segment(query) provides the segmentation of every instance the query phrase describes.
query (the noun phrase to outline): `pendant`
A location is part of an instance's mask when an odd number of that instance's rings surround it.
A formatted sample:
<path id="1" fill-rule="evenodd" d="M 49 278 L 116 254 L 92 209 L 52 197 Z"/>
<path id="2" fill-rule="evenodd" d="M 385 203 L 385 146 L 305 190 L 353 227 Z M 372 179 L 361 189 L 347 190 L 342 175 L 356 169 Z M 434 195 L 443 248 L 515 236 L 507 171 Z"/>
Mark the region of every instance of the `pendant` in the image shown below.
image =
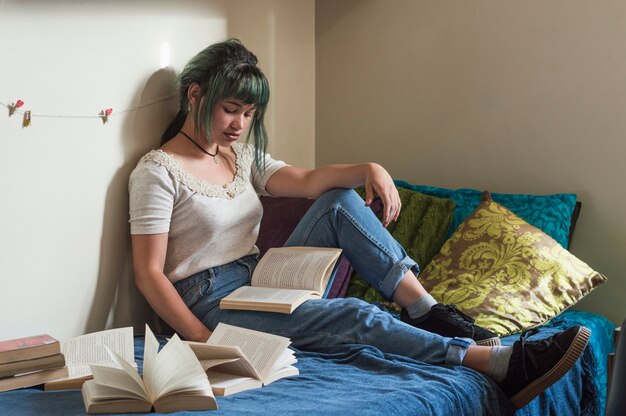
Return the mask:
<path id="1" fill-rule="evenodd" d="M 214 157 L 213 155 L 213 160 L 215 164 L 218 164 L 218 156 L 217 153 Z"/>

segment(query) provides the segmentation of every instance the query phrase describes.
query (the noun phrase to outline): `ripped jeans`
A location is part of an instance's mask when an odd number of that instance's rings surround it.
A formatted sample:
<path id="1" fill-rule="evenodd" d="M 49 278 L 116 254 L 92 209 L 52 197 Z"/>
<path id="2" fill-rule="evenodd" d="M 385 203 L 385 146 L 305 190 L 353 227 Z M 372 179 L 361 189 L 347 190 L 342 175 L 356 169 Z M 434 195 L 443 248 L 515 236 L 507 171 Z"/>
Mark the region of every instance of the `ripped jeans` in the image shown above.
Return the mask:
<path id="1" fill-rule="evenodd" d="M 258 262 L 257 255 L 250 255 L 224 265 L 213 267 L 176 282 L 174 286 L 192 312 L 212 331 L 220 322 L 279 335 L 290 338 L 294 347 L 305 350 L 313 350 L 340 344 L 361 344 L 374 346 L 383 352 L 400 355 L 433 364 L 460 365 L 469 345 L 474 345 L 473 341 L 462 338 L 448 338 L 416 328 L 404 323 L 377 307 L 355 298 L 320 299 L 306 301 L 291 314 L 219 309 L 221 299 L 239 287 L 250 284 L 251 275 Z M 407 271 L 419 272 L 419 267 L 381 224 L 379 220 L 354 191 L 345 189 L 333 189 L 320 196 L 307 212 L 286 242 L 285 246 L 339 247 L 358 273 L 386 297 L 391 299 L 396 287 Z"/>

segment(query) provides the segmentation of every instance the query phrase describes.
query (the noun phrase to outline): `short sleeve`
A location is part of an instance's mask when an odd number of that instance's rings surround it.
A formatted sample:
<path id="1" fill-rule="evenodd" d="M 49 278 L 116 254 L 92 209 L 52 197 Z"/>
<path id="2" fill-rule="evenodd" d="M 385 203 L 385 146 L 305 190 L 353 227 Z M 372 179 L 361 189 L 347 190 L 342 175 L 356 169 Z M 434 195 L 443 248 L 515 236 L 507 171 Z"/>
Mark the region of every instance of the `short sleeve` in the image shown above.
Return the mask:
<path id="1" fill-rule="evenodd" d="M 131 234 L 157 234 L 169 232 L 171 219 L 174 203 L 175 191 L 172 179 L 164 167 L 148 162 L 140 162 L 131 175 L 129 181 L 129 207 Z"/>
<path id="2" fill-rule="evenodd" d="M 251 181 L 258 195 L 269 195 L 265 188 L 266 185 L 272 175 L 282 167 L 289 166 L 285 162 L 273 159 L 270 154 L 266 153 L 264 156 L 265 169 L 263 171 L 257 167 L 253 160 L 251 170 Z"/>

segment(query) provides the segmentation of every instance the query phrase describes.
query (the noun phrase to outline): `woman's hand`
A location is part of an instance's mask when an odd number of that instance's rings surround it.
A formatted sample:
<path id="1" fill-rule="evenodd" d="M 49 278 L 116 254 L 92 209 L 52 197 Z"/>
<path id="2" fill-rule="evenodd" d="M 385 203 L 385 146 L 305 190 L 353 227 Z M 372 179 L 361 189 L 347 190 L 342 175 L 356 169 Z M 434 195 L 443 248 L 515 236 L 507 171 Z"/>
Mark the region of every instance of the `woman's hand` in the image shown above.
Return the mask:
<path id="1" fill-rule="evenodd" d="M 392 178 L 389 174 L 381 165 L 374 163 L 364 163 L 360 164 L 339 164 L 323 166 L 315 169 L 305 169 L 289 166 L 285 166 L 274 173 L 268 181 L 265 188 L 272 196 L 317 198 L 322 194 L 332 188 L 352 188 L 364 184 L 366 193 L 366 205 L 370 206 L 377 194 L 381 198 L 384 206 L 383 223 L 385 227 L 392 221 L 397 220 L 401 209 L 401 203 L 399 195 Z"/>
<path id="2" fill-rule="evenodd" d="M 383 226 L 387 227 L 391 221 L 396 221 L 401 211 L 401 203 L 399 195 L 392 178 L 386 170 L 381 165 L 374 163 L 369 163 L 365 180 L 365 187 L 366 195 L 365 202 L 368 207 L 377 195 L 381 198 L 384 207 L 383 218 Z"/>

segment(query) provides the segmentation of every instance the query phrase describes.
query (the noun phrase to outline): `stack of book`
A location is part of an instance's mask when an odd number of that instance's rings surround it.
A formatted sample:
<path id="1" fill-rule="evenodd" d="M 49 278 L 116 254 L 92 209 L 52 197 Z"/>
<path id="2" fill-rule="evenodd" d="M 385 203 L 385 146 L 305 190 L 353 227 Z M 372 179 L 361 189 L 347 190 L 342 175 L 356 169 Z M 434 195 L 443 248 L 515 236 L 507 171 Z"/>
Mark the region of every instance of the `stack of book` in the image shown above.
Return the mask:
<path id="1" fill-rule="evenodd" d="M 0 392 L 42 384 L 46 382 L 68 376 L 68 371 L 63 354 L 60 349 L 60 341 L 46 334 L 0 341 Z"/>

